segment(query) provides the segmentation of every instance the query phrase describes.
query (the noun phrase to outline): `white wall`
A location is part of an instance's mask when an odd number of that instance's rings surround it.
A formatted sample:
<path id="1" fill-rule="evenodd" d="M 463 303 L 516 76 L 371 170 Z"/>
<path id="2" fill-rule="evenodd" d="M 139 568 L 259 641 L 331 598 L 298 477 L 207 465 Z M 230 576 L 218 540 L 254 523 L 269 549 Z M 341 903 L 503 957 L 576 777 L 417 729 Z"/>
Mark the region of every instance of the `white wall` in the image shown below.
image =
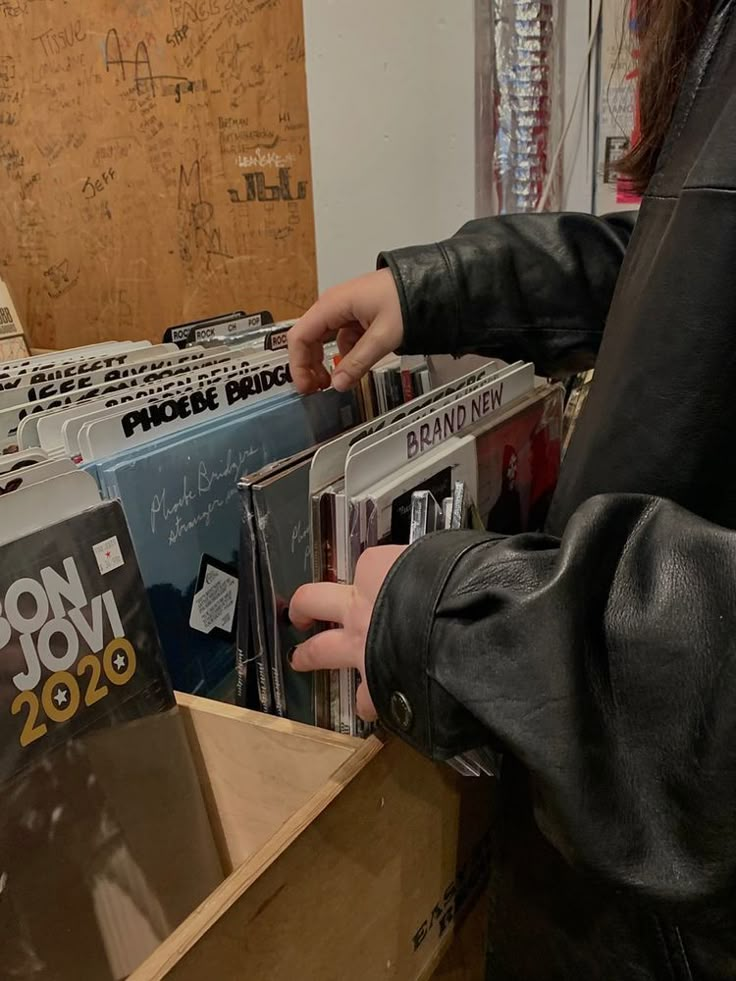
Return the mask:
<path id="1" fill-rule="evenodd" d="M 450 235 L 474 213 L 474 19 L 472 0 L 304 0 L 305 32 L 319 278 L 320 290 L 373 268 L 377 253 L 382 249 L 437 240 Z"/>
<path id="2" fill-rule="evenodd" d="M 590 212 L 593 206 L 595 141 L 595 57 L 593 55 L 588 83 L 583 85 L 573 121 L 565 143 L 562 161 L 563 169 L 563 206 L 566 210 Z M 564 35 L 564 87 L 565 117 L 571 111 L 581 73 L 588 61 L 587 54 L 591 28 L 591 0 L 565 0 Z"/>
<path id="3" fill-rule="evenodd" d="M 372 268 L 380 249 L 437 240 L 450 235 L 475 213 L 475 81 L 474 0 L 303 0 L 304 9 L 319 281 L 321 290 Z M 587 92 L 581 103 L 564 152 L 565 207 L 574 210 L 591 210 L 592 133 Z M 568 112 L 584 59 L 589 30 L 589 0 L 565 0 L 565 103 Z"/>

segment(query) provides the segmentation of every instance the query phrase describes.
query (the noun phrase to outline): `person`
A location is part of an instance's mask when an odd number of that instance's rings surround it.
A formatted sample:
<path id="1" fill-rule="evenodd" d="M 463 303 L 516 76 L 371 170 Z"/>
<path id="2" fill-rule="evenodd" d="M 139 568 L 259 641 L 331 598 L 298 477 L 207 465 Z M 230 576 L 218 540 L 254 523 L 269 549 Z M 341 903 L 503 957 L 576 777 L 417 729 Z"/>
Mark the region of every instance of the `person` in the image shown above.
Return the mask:
<path id="1" fill-rule="evenodd" d="M 547 376 L 595 365 L 594 383 L 565 458 L 544 533 L 507 537 L 469 530 L 432 535 L 405 549 L 390 547 L 365 552 L 352 586 L 306 585 L 291 600 L 296 622 L 328 621 L 338 626 L 306 641 L 292 659 L 297 671 L 354 666 L 362 677 L 357 708 L 432 758 L 443 760 L 474 747 L 490 745 L 502 751 L 501 814 L 493 829 L 489 973 L 491 980 L 713 981 L 736 977 L 736 532 L 736 288 L 736 0 L 639 0 L 641 138 L 623 164 L 635 185 L 646 190 L 638 216 L 512 215 L 473 221 L 448 241 L 383 253 L 375 272 L 327 292 L 294 328 L 289 341 L 293 377 L 302 392 L 330 383 L 321 366 L 324 340 L 336 336 L 343 356 L 332 384 L 344 390 L 388 350 L 526 358 Z"/>
<path id="2" fill-rule="evenodd" d="M 518 457 L 513 446 L 508 445 L 504 446 L 501 476 L 501 487 L 499 497 L 491 509 L 486 519 L 485 524 L 488 529 L 505 535 L 519 533 L 522 529 L 521 500 L 517 485 L 518 469 Z"/>

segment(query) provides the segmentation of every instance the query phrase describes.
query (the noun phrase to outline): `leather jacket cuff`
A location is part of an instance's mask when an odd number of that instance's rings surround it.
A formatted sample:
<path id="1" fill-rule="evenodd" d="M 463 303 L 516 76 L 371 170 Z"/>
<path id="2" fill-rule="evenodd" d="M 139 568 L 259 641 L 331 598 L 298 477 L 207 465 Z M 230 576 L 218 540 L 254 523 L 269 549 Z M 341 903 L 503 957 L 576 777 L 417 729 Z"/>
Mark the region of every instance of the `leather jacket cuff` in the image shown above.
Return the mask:
<path id="1" fill-rule="evenodd" d="M 441 243 L 412 247 L 380 253 L 376 268 L 389 268 L 396 283 L 400 300 L 405 340 L 397 353 L 426 355 L 455 353 L 459 343 L 460 333 L 460 313 L 457 300 L 458 290 L 455 284 L 455 273 L 446 250 Z M 425 330 L 428 324 L 433 324 L 433 330 Z M 437 289 L 438 282 L 443 284 L 443 289 Z M 438 324 L 442 324 L 441 329 L 435 329 Z"/>
<path id="2" fill-rule="evenodd" d="M 431 643 L 435 612 L 446 585 L 457 563 L 474 547 L 489 540 L 489 534 L 473 531 L 442 531 L 425 537 L 410 547 L 393 566 L 385 580 L 374 608 L 366 646 L 366 681 L 382 724 L 426 755 L 441 760 L 449 759 L 457 753 L 483 744 L 487 734 L 475 718 L 431 678 Z"/>

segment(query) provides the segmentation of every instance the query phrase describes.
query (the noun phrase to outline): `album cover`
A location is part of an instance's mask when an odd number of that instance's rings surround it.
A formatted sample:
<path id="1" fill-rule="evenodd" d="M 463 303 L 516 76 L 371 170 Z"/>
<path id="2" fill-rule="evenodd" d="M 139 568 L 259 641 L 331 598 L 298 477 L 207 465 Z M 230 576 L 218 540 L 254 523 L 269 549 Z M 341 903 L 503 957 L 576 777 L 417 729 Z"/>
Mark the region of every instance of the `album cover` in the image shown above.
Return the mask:
<path id="1" fill-rule="evenodd" d="M 258 471 L 241 479 L 238 485 L 241 507 L 240 588 L 238 605 L 237 646 L 236 656 L 238 677 L 237 688 L 237 704 L 249 707 L 256 707 L 248 701 L 249 693 L 255 690 L 257 706 L 263 711 L 269 713 L 274 710 L 274 685 L 272 677 L 272 634 L 266 625 L 268 608 L 270 604 L 270 574 L 264 570 L 254 497 L 254 485 L 268 484 L 303 460 L 311 461 L 314 450 L 310 449 L 269 465 Z M 303 511 L 308 511 L 308 499 L 302 501 Z M 280 608 L 284 614 L 283 603 Z"/>
<path id="2" fill-rule="evenodd" d="M 288 668 L 287 655 L 292 648 L 306 639 L 306 635 L 296 630 L 288 619 L 288 608 L 291 598 L 298 588 L 311 581 L 311 549 L 309 519 L 309 478 L 310 456 L 269 479 L 254 483 L 252 490 L 258 550 L 262 579 L 268 654 L 276 713 L 296 721 L 315 724 L 315 707 L 313 675 L 295 673 Z"/>
<path id="3" fill-rule="evenodd" d="M 394 544 L 409 544 L 411 539 L 412 505 L 412 498 L 418 494 L 423 502 L 424 514 L 423 523 L 425 527 L 432 517 L 430 509 L 430 502 L 436 503 L 436 497 L 442 499 L 448 492 L 451 485 L 451 468 L 444 467 L 425 479 L 417 486 L 400 494 L 393 502 L 391 510 L 391 522 L 390 541 Z"/>
<path id="4" fill-rule="evenodd" d="M 46 981 L 79 981 L 80 951 L 84 951 L 84 975 L 100 981 L 117 981 L 131 973 L 222 880 L 222 873 L 183 726 L 162 658 L 156 630 L 121 507 L 107 502 L 3 546 L 0 579 L 0 784 L 3 804 L 0 814 L 0 881 L 2 888 L 0 927 L 0 979 L 30 978 Z"/>
<path id="5" fill-rule="evenodd" d="M 195 426 L 167 439 L 162 439 L 97 463 L 97 471 L 104 496 L 122 500 L 176 690 L 211 695 L 229 674 L 236 683 L 235 639 L 237 620 L 239 528 L 238 479 L 270 463 L 309 447 L 355 423 L 357 410 L 354 395 L 328 391 L 302 399 L 294 396 L 274 397 L 242 411 L 232 412 L 216 422 Z"/>
<path id="6" fill-rule="evenodd" d="M 452 495 L 454 483 L 463 481 L 473 495 L 477 482 L 476 446 L 474 437 L 453 437 L 422 458 L 407 464 L 391 476 L 378 481 L 367 489 L 360 499 L 351 499 L 351 509 L 365 501 L 367 506 L 366 535 L 355 550 L 360 554 L 367 547 L 386 544 L 408 544 L 410 539 L 411 497 L 417 491 L 428 490 L 437 500 Z M 357 454 L 350 464 L 349 479 L 355 471 L 357 483 L 363 482 L 359 470 L 366 459 Z M 353 579 L 355 564 L 350 569 L 349 582 Z"/>
<path id="7" fill-rule="evenodd" d="M 335 500 L 340 481 L 319 491 L 312 499 L 312 554 L 313 580 L 337 582 L 337 565 L 335 548 L 336 528 Z"/>
<path id="8" fill-rule="evenodd" d="M 455 530 L 466 528 L 468 519 L 469 507 L 468 489 L 465 481 L 459 480 L 453 484 L 450 523 L 450 529 Z"/>
<path id="9" fill-rule="evenodd" d="M 441 390 L 418 403 L 414 409 L 408 408 L 385 426 L 377 427 L 345 449 L 344 469 L 348 498 L 352 500 L 359 498 L 369 486 L 414 466 L 421 467 L 424 458 L 438 449 L 451 438 L 496 420 L 533 389 L 534 379 L 532 365 L 515 364 L 498 372 L 494 371 L 477 386 L 474 382 L 457 392 Z M 319 460 L 315 457 L 315 471 Z M 340 454 L 330 453 L 337 458 Z"/>
<path id="10" fill-rule="evenodd" d="M 537 531 L 543 528 L 559 475 L 561 452 L 563 409 L 563 391 L 560 385 L 539 388 L 521 405 L 513 409 L 494 425 L 477 436 L 478 472 L 478 492 L 475 498 L 484 526 L 493 533 L 510 535 L 525 531 Z"/>
<path id="11" fill-rule="evenodd" d="M 427 489 L 440 498 L 450 492 L 454 475 L 462 475 L 472 482 L 475 476 L 475 444 L 471 436 L 463 439 L 454 438 L 419 461 L 406 465 L 393 475 L 368 486 L 364 494 L 348 501 L 344 491 L 342 496 L 349 519 L 349 524 L 339 518 L 341 498 L 337 498 L 337 529 L 335 546 L 338 557 L 338 578 L 352 583 L 359 556 L 366 548 L 382 544 L 408 544 L 410 537 L 411 498 L 414 491 Z M 337 673 L 337 685 L 339 693 L 339 709 L 336 713 L 338 731 L 361 736 L 367 729 L 355 715 L 356 671 L 342 670 Z M 349 461 L 346 484 L 350 481 L 351 469 L 360 484 L 369 481 L 369 473 L 359 473 L 370 457 L 359 453 Z M 344 552 L 346 569 L 340 577 L 341 556 Z"/>
<path id="12" fill-rule="evenodd" d="M 238 485 L 240 495 L 241 515 L 239 564 L 240 584 L 237 607 L 236 652 L 236 704 L 270 713 L 273 707 L 273 697 L 268 666 L 263 657 L 264 653 L 258 631 L 258 623 L 263 617 L 263 604 L 253 503 L 251 480 L 247 477 L 241 479 Z M 255 698 L 252 703 L 249 696 L 255 692 Z"/>
<path id="13" fill-rule="evenodd" d="M 310 539 L 311 544 L 313 581 L 338 582 L 338 575 L 336 542 L 337 538 L 337 524 L 336 499 L 343 482 L 339 481 L 312 496 L 312 525 Z M 321 727 L 336 730 L 340 713 L 339 698 L 339 672 L 335 670 L 321 673 L 315 693 L 316 724 Z M 312 474 L 310 472 L 310 488 Z"/>
<path id="14" fill-rule="evenodd" d="M 419 490 L 411 494 L 411 516 L 409 542 L 410 544 L 427 535 L 441 529 L 441 510 L 434 495 L 428 490 Z"/>
<path id="15" fill-rule="evenodd" d="M 359 385 L 362 399 L 363 419 L 369 421 L 375 418 L 378 414 L 377 398 L 373 372 L 369 372 L 363 376 Z"/>

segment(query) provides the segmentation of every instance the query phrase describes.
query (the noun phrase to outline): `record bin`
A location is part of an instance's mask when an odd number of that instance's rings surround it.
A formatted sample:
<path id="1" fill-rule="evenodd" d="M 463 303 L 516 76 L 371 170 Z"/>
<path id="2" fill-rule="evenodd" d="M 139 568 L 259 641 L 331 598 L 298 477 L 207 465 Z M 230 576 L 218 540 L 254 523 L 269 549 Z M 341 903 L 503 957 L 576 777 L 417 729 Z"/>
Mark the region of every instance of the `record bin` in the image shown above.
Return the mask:
<path id="1" fill-rule="evenodd" d="M 241 981 L 466 981 L 482 981 L 488 859 L 487 833 L 492 810 L 492 780 L 459 778 L 449 767 L 430 763 L 397 740 L 375 736 L 362 741 L 191 696 L 178 696 L 227 876 L 226 880 L 131 977 L 131 981 Z"/>

